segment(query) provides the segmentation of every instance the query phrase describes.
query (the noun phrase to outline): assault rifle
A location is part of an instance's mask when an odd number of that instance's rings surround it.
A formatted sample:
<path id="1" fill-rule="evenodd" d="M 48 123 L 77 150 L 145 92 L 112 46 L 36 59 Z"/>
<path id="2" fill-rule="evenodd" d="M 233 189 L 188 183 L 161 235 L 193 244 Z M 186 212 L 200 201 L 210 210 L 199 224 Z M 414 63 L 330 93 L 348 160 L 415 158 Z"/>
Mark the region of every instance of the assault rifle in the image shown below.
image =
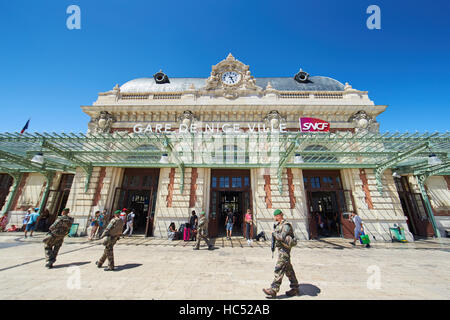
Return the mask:
<path id="1" fill-rule="evenodd" d="M 275 249 L 275 245 L 276 239 L 275 241 L 274 233 L 272 233 L 271 247 L 272 255 L 272 260 L 273 258 L 273 257 Z M 275 232 L 276 225 L 275 223 L 273 227 L 274 229 Z"/>

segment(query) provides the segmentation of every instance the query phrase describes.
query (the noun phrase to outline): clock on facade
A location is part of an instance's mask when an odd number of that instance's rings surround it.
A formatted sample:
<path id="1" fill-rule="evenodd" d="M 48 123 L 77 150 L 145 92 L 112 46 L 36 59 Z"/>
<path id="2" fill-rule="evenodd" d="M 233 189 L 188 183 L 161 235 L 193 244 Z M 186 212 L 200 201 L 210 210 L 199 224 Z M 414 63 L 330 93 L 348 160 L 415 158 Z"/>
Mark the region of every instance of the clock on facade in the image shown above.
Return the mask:
<path id="1" fill-rule="evenodd" d="M 222 74 L 222 82 L 225 84 L 229 85 L 233 85 L 237 84 L 240 80 L 241 78 L 241 74 L 233 71 L 227 71 Z"/>

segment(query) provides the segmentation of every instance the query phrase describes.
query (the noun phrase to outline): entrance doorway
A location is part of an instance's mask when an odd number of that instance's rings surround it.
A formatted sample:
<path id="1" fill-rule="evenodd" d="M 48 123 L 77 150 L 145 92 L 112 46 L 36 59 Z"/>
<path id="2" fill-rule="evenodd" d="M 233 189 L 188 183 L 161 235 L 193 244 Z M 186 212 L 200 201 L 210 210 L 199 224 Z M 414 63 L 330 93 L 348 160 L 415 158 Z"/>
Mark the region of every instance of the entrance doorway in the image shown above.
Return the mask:
<path id="1" fill-rule="evenodd" d="M 125 208 L 134 211 L 135 217 L 133 227 L 133 233 L 142 234 L 146 236 L 153 236 L 153 225 L 156 203 L 157 189 L 159 178 L 159 169 L 136 169 L 132 169 L 126 169 L 124 173 L 123 183 L 121 188 L 116 188 L 113 203 L 112 212 Z"/>
<path id="2" fill-rule="evenodd" d="M 327 191 L 325 192 L 311 192 L 311 205 L 313 209 L 312 214 L 316 217 L 318 226 L 318 230 L 317 230 L 319 237 L 340 237 L 342 233 L 340 219 L 339 210 L 337 202 L 337 195 L 335 191 Z"/>
<path id="3" fill-rule="evenodd" d="M 304 170 L 303 173 L 305 190 L 307 195 L 307 200 L 309 215 L 308 214 L 309 239 L 314 239 L 322 237 L 336 237 L 353 238 L 354 224 L 348 220 L 351 213 L 356 212 L 352 194 L 350 190 L 344 190 L 342 186 L 342 182 L 339 171 L 331 170 Z"/>
<path id="4" fill-rule="evenodd" d="M 66 207 L 69 196 L 74 178 L 74 174 L 62 174 L 59 185 L 57 190 L 50 190 L 47 198 L 45 201 L 43 208 L 49 211 L 49 217 L 47 218 L 46 227 L 50 226 L 55 221 L 57 217 L 61 215 L 62 210 Z"/>
<path id="5" fill-rule="evenodd" d="M 235 219 L 235 223 L 233 227 L 232 235 L 245 235 L 243 231 L 244 227 L 244 216 L 247 210 L 251 208 L 251 199 L 250 176 L 249 170 L 212 170 L 211 177 L 211 196 L 208 231 L 210 237 L 225 236 L 226 234 L 225 224 L 228 208 L 233 214 Z"/>
<path id="6" fill-rule="evenodd" d="M 421 193 L 414 193 L 408 181 L 408 177 L 403 176 L 400 178 L 394 178 L 394 179 L 399 196 L 402 207 L 404 213 L 407 218 L 407 224 L 410 231 L 414 236 L 419 237 L 434 237 L 434 231 L 431 223 L 428 218 L 428 217 Z"/>

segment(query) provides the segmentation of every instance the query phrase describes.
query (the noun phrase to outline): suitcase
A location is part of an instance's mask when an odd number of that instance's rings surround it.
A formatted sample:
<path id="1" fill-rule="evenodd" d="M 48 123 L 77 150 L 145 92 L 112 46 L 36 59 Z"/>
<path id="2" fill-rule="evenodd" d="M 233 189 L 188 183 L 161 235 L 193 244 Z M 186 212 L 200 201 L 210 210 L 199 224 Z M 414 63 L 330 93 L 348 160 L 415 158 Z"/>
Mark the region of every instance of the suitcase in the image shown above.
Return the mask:
<path id="1" fill-rule="evenodd" d="M 183 235 L 183 240 L 185 241 L 189 241 L 190 239 L 190 229 L 188 228 L 184 228 Z"/>

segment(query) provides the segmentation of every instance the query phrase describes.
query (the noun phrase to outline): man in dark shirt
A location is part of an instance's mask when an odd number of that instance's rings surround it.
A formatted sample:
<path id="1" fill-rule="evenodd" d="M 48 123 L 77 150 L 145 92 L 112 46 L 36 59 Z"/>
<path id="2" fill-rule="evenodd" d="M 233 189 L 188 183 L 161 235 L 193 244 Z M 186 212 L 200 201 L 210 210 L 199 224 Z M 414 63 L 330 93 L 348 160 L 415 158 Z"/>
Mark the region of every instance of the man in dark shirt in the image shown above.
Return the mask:
<path id="1" fill-rule="evenodd" d="M 197 228 L 198 222 L 198 218 L 196 214 L 195 210 L 193 210 L 189 221 L 190 227 L 192 231 L 193 235 L 192 237 L 194 241 L 196 240 Z"/>
<path id="2" fill-rule="evenodd" d="M 233 213 L 230 209 L 227 209 L 227 214 L 225 224 L 226 225 L 227 239 L 230 239 L 231 241 L 232 229 L 235 222 L 235 217 Z"/>

